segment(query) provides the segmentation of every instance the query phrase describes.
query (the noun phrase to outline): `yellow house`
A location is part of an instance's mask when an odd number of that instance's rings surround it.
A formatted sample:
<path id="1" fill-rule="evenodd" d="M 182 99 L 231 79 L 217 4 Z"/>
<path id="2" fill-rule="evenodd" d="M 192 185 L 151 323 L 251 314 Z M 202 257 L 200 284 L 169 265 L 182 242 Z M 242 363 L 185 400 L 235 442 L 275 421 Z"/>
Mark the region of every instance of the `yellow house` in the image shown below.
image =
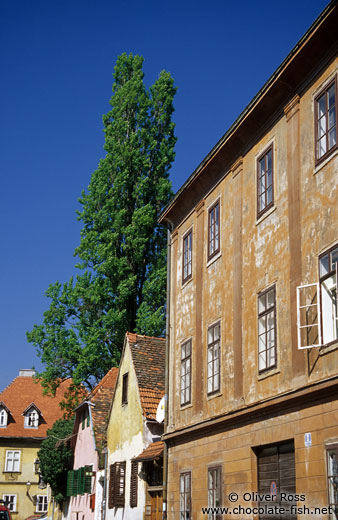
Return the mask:
<path id="1" fill-rule="evenodd" d="M 125 339 L 118 376 L 111 408 L 107 432 L 108 464 L 108 484 L 106 520 L 162 520 L 163 444 L 160 437 L 163 432 L 163 422 L 158 422 L 157 410 L 164 392 L 165 340 L 131 333 L 127 333 Z"/>
<path id="2" fill-rule="evenodd" d="M 56 420 L 62 418 L 62 410 L 58 405 L 70 383 L 66 381 L 61 384 L 54 397 L 43 395 L 43 390 L 40 384 L 33 378 L 35 374 L 34 370 L 20 370 L 19 376 L 14 379 L 11 384 L 0 393 L 0 498 L 6 502 L 11 512 L 13 520 L 23 520 L 31 515 L 47 512 L 49 499 L 46 485 L 39 481 L 39 463 L 37 454 L 42 441 L 46 438 L 46 433 Z"/>

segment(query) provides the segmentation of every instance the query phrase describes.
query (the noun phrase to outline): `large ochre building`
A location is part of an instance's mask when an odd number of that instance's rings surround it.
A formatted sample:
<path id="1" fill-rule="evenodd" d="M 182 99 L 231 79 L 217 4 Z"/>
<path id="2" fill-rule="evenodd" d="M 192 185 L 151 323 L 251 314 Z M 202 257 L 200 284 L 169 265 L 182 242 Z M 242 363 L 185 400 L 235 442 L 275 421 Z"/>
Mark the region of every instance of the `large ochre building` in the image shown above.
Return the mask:
<path id="1" fill-rule="evenodd" d="M 337 138 L 338 68 L 338 2 L 331 2 L 240 116 L 186 182 L 162 214 L 161 219 L 170 229 L 169 253 L 170 293 L 168 368 L 168 408 L 164 438 L 168 451 L 168 468 L 165 481 L 168 520 L 219 518 L 215 510 L 207 515 L 205 507 L 231 507 L 221 518 L 338 519 L 338 333 L 337 310 L 338 212 L 338 151 Z M 267 514 L 269 505 L 287 510 Z"/>

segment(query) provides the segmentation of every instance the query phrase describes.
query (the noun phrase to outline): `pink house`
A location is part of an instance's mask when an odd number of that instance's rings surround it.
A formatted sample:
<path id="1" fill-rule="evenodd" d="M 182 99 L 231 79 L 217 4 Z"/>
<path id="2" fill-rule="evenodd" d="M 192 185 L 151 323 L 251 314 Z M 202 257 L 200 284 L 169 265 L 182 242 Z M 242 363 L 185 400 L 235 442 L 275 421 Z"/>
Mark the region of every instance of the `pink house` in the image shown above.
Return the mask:
<path id="1" fill-rule="evenodd" d="M 117 378 L 118 368 L 113 367 L 104 377 L 87 398 L 77 407 L 73 431 L 72 444 L 74 455 L 73 469 L 68 472 L 67 483 L 67 494 L 70 500 L 64 505 L 63 520 L 97 520 L 101 518 L 103 489 L 103 479 L 100 479 L 100 474 L 104 467 L 104 456 L 102 452 L 105 445 L 105 438 L 106 422 Z"/>

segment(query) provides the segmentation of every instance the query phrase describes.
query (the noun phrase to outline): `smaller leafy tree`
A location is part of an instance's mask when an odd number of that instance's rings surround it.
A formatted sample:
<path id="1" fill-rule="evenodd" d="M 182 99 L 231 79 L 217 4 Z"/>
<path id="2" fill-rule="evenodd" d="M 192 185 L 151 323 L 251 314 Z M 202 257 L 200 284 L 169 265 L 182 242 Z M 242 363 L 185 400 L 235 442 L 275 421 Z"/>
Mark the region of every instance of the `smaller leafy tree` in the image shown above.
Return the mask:
<path id="1" fill-rule="evenodd" d="M 38 457 L 40 461 L 40 469 L 43 481 L 49 484 L 56 502 L 61 503 L 66 497 L 66 490 L 67 474 L 68 470 L 72 468 L 72 458 L 73 454 L 70 446 L 66 439 L 70 436 L 73 430 L 73 420 L 68 420 L 60 419 L 55 422 L 51 429 L 47 430 L 47 438 L 41 443 L 41 447 L 38 453 Z"/>

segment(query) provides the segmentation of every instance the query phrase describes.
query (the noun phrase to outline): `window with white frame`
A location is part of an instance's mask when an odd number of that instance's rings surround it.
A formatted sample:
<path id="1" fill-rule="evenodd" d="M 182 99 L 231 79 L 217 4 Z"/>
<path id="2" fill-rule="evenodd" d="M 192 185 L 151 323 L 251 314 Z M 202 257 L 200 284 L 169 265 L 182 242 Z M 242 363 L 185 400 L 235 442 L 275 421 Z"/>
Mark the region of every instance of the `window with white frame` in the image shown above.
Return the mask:
<path id="1" fill-rule="evenodd" d="M 31 407 L 25 414 L 25 428 L 38 428 L 39 422 L 39 415 L 37 411 L 34 407 Z"/>
<path id="2" fill-rule="evenodd" d="M 36 512 L 38 513 L 47 512 L 48 510 L 48 499 L 47 495 L 37 495 L 36 500 Z"/>
<path id="3" fill-rule="evenodd" d="M 323 254 L 319 258 L 319 273 L 321 309 L 322 331 L 323 345 L 336 341 L 338 337 L 337 304 L 337 281 L 336 270 L 338 259 L 338 245 Z"/>
<path id="4" fill-rule="evenodd" d="M 5 473 L 6 472 L 19 472 L 20 470 L 20 465 L 21 451 L 19 450 L 6 450 Z"/>
<path id="5" fill-rule="evenodd" d="M 326 346 L 338 341 L 337 296 L 337 279 L 338 245 L 335 245 L 324 253 L 319 256 L 319 282 L 304 285 L 297 287 L 297 315 L 298 337 L 298 349 Z"/>
<path id="6" fill-rule="evenodd" d="M 4 494 L 2 497 L 4 503 L 8 509 L 12 512 L 16 512 L 17 510 L 17 495 L 15 494 Z"/>
<path id="7" fill-rule="evenodd" d="M 329 500 L 329 504 L 335 512 L 331 518 L 336 519 L 338 512 L 338 445 L 328 446 L 326 451 L 327 455 L 327 474 L 328 482 Z"/>
<path id="8" fill-rule="evenodd" d="M 1 406 L 0 407 L 0 427 L 6 427 L 8 422 L 8 414 L 5 408 Z"/>
<path id="9" fill-rule="evenodd" d="M 212 394 L 220 390 L 220 322 L 216 323 L 208 328 L 208 341 L 207 364 L 207 393 Z"/>
<path id="10" fill-rule="evenodd" d="M 276 366 L 276 323 L 275 286 L 274 286 L 262 292 L 258 296 L 258 362 L 259 372 L 269 369 Z"/>

